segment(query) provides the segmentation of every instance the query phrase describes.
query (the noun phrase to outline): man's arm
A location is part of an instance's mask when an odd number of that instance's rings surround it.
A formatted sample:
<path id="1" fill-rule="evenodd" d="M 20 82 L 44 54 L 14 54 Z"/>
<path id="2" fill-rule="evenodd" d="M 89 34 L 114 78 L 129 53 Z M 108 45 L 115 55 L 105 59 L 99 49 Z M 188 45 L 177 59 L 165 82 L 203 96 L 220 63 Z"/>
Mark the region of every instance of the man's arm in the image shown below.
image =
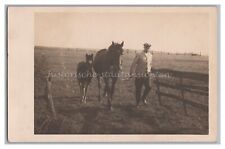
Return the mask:
<path id="1" fill-rule="evenodd" d="M 153 53 L 151 53 L 150 66 L 152 67 L 153 55 Z"/>

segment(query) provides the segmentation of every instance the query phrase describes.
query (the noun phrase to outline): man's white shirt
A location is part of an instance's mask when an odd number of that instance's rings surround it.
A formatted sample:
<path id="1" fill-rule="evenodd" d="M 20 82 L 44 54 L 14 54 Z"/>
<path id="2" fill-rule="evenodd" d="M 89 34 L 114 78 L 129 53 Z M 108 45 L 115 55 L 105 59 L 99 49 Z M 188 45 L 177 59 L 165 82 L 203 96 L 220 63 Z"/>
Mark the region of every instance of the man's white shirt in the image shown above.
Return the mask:
<path id="1" fill-rule="evenodd" d="M 136 54 L 136 57 L 135 57 L 131 66 L 130 72 L 131 74 L 138 73 L 150 73 L 151 71 L 152 64 L 152 60 L 153 58 L 152 53 L 148 52 L 147 53 L 143 51 L 140 53 Z"/>

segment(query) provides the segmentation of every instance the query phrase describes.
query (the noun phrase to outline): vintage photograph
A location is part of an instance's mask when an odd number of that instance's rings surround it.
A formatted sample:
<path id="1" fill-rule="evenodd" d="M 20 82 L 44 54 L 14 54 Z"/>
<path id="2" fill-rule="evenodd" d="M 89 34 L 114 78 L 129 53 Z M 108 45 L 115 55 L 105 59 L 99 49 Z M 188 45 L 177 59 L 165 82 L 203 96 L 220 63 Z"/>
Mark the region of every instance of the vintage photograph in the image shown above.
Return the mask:
<path id="1" fill-rule="evenodd" d="M 181 8 L 169 8 L 163 12 L 161 7 L 144 7 L 134 8 L 130 7 L 103 9 L 94 9 L 89 12 L 87 7 L 81 8 L 77 7 L 75 11 L 39 12 L 34 12 L 34 134 L 158 134 L 178 134 L 208 135 L 209 131 L 209 70 L 210 32 L 210 15 L 206 11 L 202 11 L 196 7 L 193 11 L 185 11 Z"/>

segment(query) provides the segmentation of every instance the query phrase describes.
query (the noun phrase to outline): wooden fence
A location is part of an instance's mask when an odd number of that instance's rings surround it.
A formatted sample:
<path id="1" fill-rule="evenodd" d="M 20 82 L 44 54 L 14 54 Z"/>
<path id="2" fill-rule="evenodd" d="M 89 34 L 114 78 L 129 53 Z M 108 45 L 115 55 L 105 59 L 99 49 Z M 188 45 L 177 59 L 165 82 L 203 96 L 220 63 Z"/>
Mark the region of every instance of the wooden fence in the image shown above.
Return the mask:
<path id="1" fill-rule="evenodd" d="M 155 77 L 154 83 L 156 84 L 156 91 L 160 105 L 162 105 L 162 99 L 163 97 L 167 97 L 181 101 L 182 101 L 185 114 L 188 114 L 187 107 L 187 105 L 190 105 L 196 108 L 202 109 L 204 111 L 208 111 L 208 104 L 205 104 L 200 103 L 189 99 L 184 95 L 188 92 L 192 94 L 197 94 L 203 96 L 207 98 L 207 103 L 208 103 L 208 78 L 209 80 L 208 74 L 197 73 L 191 72 L 185 72 L 177 71 L 166 69 L 159 69 L 157 70 L 153 70 Z M 170 90 L 175 90 L 170 92 L 169 93 L 164 91 L 169 89 Z M 197 100 L 199 99 L 194 99 Z"/>

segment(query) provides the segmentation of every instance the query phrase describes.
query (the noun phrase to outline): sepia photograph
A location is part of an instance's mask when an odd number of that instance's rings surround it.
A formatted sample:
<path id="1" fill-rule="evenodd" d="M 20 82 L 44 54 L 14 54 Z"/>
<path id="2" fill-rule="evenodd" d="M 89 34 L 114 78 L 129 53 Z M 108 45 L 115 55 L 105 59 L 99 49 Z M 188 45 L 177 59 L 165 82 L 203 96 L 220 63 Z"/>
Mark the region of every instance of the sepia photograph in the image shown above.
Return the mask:
<path id="1" fill-rule="evenodd" d="M 57 10 L 53 7 L 37 8 L 32 11 L 33 49 L 33 54 L 33 62 L 33 94 L 31 114 L 33 118 L 30 121 L 34 136 L 59 135 L 89 135 L 90 139 L 93 135 L 124 135 L 135 136 L 140 135 L 161 136 L 199 136 L 199 138 L 213 135 L 215 141 L 216 129 L 216 106 L 217 102 L 216 93 L 216 79 L 217 23 L 217 6 L 181 7 L 177 6 L 171 7 L 149 7 L 128 7 L 124 6 L 118 7 L 62 7 Z M 152 141 L 146 137 L 144 141 Z M 13 15 L 16 11 L 8 12 Z"/>

